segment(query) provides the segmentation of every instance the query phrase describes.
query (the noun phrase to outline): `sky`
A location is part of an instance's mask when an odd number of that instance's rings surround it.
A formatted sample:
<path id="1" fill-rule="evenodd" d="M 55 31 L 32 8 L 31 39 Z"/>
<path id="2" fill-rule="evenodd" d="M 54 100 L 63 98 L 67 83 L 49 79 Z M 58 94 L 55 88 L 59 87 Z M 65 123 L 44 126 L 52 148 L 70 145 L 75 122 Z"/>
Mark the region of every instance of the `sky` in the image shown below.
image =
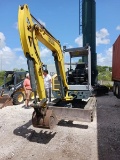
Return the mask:
<path id="1" fill-rule="evenodd" d="M 44 25 L 47 29 L 56 39 L 60 41 L 62 48 L 65 44 L 67 48 L 72 47 L 81 47 L 82 43 L 82 35 L 79 35 L 79 0 L 10 0 L 0 0 L 0 22 L 1 20 L 0 27 L 0 70 L 13 70 L 14 68 L 23 69 L 27 70 L 27 64 L 26 59 L 22 50 L 18 28 L 18 11 L 19 5 L 27 4 L 31 13 L 38 21 Z M 96 47 L 97 61 L 97 65 L 104 66 L 112 66 L 112 46 L 120 33 L 120 0 L 106 0 L 102 1 L 100 0 L 96 0 Z M 39 44 L 40 48 L 40 57 L 44 64 L 53 64 L 54 62 L 51 51 L 47 48 L 41 44 Z M 68 56 L 65 55 L 65 62 L 68 62 Z"/>

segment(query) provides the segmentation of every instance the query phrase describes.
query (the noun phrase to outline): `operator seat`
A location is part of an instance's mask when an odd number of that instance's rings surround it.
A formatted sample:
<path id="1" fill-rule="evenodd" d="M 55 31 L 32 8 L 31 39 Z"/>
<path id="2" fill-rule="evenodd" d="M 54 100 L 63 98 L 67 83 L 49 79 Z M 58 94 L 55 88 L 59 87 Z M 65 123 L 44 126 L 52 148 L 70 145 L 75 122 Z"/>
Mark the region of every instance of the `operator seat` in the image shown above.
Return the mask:
<path id="1" fill-rule="evenodd" d="M 74 79 L 77 85 L 78 84 L 84 84 L 82 83 L 86 82 L 87 78 L 86 73 L 86 67 L 85 63 L 83 64 L 77 64 L 77 65 L 75 69 L 74 75 Z"/>

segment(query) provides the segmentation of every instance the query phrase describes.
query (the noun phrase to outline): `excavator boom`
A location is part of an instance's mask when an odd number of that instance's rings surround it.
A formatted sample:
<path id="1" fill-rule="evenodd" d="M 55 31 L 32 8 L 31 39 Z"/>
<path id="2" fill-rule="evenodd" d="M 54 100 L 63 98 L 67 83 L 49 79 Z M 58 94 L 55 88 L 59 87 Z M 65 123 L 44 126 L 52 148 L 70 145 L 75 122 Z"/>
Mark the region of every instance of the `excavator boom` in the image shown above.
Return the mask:
<path id="1" fill-rule="evenodd" d="M 40 59 L 40 51 L 38 45 L 38 41 L 39 41 L 45 45 L 46 47 L 52 51 L 52 54 L 54 58 L 58 77 L 61 84 L 60 86 L 61 88 L 61 96 L 62 98 L 67 100 L 71 100 L 73 98 L 70 96 L 68 96 L 67 91 L 69 87 L 66 81 L 66 75 L 65 71 L 63 54 L 61 48 L 60 42 L 53 37 L 46 28 L 35 19 L 30 13 L 27 5 L 25 5 L 19 7 L 18 22 L 20 35 L 22 47 L 26 58 L 30 57 L 34 62 L 34 67 L 36 75 L 37 86 L 38 92 L 40 99 L 45 98 L 45 89 L 43 84 L 42 65 L 43 65 Z M 64 87 L 64 91 L 63 89 Z"/>
<path id="2" fill-rule="evenodd" d="M 57 122 L 57 120 L 53 112 L 54 111 L 49 110 L 46 102 L 47 102 L 46 94 L 44 85 L 43 70 L 42 68 L 43 64 L 41 61 L 40 57 L 40 53 L 38 45 L 38 40 L 42 41 L 40 40 L 44 39 L 41 37 L 45 36 L 47 38 L 45 39 L 49 38 L 48 41 L 52 40 L 44 32 L 45 30 L 42 25 L 35 24 L 34 25 L 32 17 L 33 18 L 30 13 L 27 5 L 22 5 L 24 6 L 19 6 L 18 19 L 18 24 L 20 37 L 22 48 L 24 52 L 24 54 L 27 59 L 28 68 L 30 75 L 31 84 L 32 90 L 34 93 L 34 98 L 35 96 L 34 102 L 35 103 L 30 106 L 34 107 L 34 110 L 32 118 L 32 122 L 34 127 L 38 127 L 53 128 L 54 126 Z M 47 40 L 41 42 L 45 44 L 47 44 Z M 39 100 L 36 98 L 36 96 L 38 92 Z M 52 46 L 53 45 L 49 45 L 50 50 Z M 34 20 L 35 22 L 35 17 Z"/>

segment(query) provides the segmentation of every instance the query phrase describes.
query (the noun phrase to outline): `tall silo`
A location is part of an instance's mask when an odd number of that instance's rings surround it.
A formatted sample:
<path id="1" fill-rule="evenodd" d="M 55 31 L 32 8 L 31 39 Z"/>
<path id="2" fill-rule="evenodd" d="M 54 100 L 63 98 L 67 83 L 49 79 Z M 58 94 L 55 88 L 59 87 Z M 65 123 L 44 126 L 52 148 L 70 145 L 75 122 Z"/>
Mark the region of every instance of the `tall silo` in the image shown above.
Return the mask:
<path id="1" fill-rule="evenodd" d="M 92 76 L 91 81 L 93 86 L 96 82 L 97 72 L 97 66 L 96 49 L 96 4 L 95 0 L 82 0 L 82 26 L 83 42 L 83 46 L 86 46 L 86 44 L 89 44 L 91 48 L 91 72 Z M 83 59 L 84 63 L 85 61 L 86 63 L 87 59 L 85 56 Z"/>

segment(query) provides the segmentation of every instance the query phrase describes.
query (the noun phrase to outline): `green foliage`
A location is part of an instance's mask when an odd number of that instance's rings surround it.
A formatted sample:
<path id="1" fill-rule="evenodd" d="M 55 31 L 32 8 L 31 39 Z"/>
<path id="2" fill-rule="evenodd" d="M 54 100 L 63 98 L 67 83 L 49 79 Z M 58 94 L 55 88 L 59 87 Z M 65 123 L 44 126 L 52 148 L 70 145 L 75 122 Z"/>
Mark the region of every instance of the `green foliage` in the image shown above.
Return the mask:
<path id="1" fill-rule="evenodd" d="M 109 83 L 105 85 L 109 88 L 110 91 L 113 87 L 113 85 Z"/>
<path id="2" fill-rule="evenodd" d="M 4 81 L 4 77 L 5 71 L 0 71 L 0 87 L 2 85 Z"/>
<path id="3" fill-rule="evenodd" d="M 82 59 L 79 59 L 78 61 L 79 63 L 82 62 Z"/>
<path id="4" fill-rule="evenodd" d="M 112 71 L 112 67 L 104 66 L 97 66 L 98 73 L 102 72 L 106 72 L 104 71 L 109 70 L 111 73 Z"/>
<path id="5" fill-rule="evenodd" d="M 23 68 L 19 69 L 18 68 L 14 68 L 13 71 L 25 71 Z"/>
<path id="6" fill-rule="evenodd" d="M 112 72 L 112 67 L 104 66 L 97 66 L 98 72 L 98 80 L 111 81 L 111 77 L 112 75 L 111 70 Z"/>
<path id="7" fill-rule="evenodd" d="M 19 71 L 25 71 L 22 67 Z"/>

